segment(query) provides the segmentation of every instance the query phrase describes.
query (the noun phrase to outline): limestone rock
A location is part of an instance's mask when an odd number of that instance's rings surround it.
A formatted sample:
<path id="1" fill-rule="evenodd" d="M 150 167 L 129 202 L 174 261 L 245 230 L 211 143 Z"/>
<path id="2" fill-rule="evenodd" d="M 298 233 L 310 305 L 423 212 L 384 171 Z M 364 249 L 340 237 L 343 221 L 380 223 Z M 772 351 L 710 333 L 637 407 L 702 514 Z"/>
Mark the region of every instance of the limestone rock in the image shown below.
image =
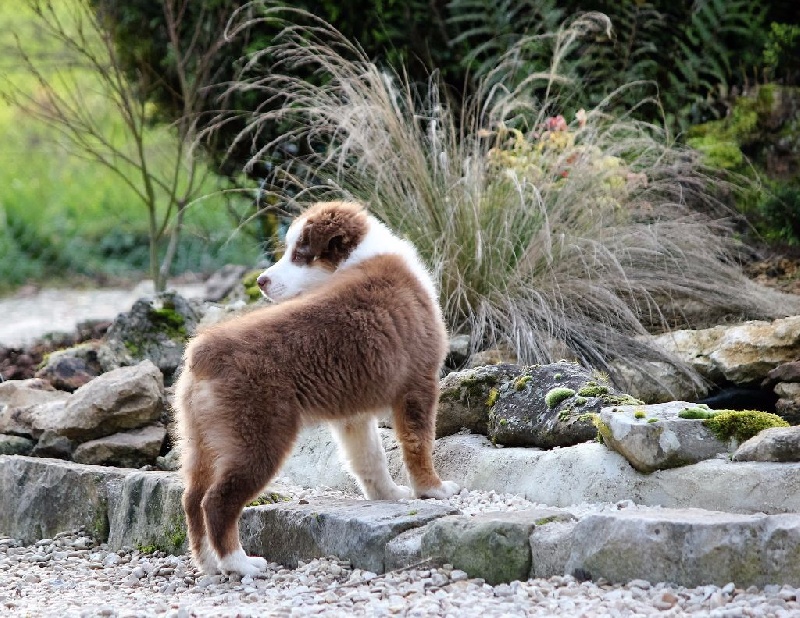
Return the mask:
<path id="1" fill-rule="evenodd" d="M 6 433 L 37 437 L 41 432 L 34 429 L 37 417 L 50 413 L 63 407 L 69 397 L 68 393 L 54 389 L 50 383 L 39 378 L 0 382 L 0 433 Z"/>
<path id="2" fill-rule="evenodd" d="M 707 329 L 694 331 L 689 330 L 675 331 L 655 338 L 655 343 L 695 367 L 701 375 L 716 383 L 728 382 L 746 386 L 760 383 L 770 371 L 783 364 L 800 358 L 800 316 L 792 316 L 772 321 L 751 321 L 731 326 L 723 325 Z"/>
<path id="3" fill-rule="evenodd" d="M 449 338 L 449 347 L 447 356 L 445 362 L 445 366 L 452 368 L 460 368 L 467 362 L 470 352 L 470 336 L 465 334 L 460 335 L 454 335 Z"/>
<path id="4" fill-rule="evenodd" d="M 800 426 L 792 427 L 776 427 L 765 429 L 755 436 L 744 442 L 734 453 L 733 460 L 740 461 L 787 462 L 800 462 Z"/>
<path id="5" fill-rule="evenodd" d="M 108 544 L 111 549 L 119 549 L 124 546 L 145 548 L 150 551 L 156 549 L 173 554 L 185 553 L 188 549 L 186 526 L 181 500 L 183 486 L 179 476 L 173 473 L 133 471 L 125 470 L 126 473 L 121 482 L 113 486 L 114 491 L 109 490 L 108 503 Z M 87 467 L 97 469 L 96 465 Z M 106 470 L 114 468 L 100 468 Z"/>
<path id="6" fill-rule="evenodd" d="M 96 342 L 82 344 L 65 350 L 53 352 L 47 359 L 45 366 L 36 372 L 36 377 L 48 380 L 56 389 L 73 392 L 102 373 L 102 370 L 97 359 L 97 350 L 100 345 Z"/>
<path id="7" fill-rule="evenodd" d="M 775 405 L 777 414 L 779 415 L 792 425 L 800 425 L 800 383 L 793 381 L 782 381 L 774 385 L 774 392 L 779 398 Z M 788 365 L 783 365 L 779 370 Z M 783 372 L 784 375 L 789 372 Z"/>
<path id="8" fill-rule="evenodd" d="M 533 530 L 529 538 L 532 558 L 532 565 L 529 577 L 536 578 L 547 578 L 567 574 L 567 564 L 572 548 L 572 540 L 577 521 L 571 520 L 569 521 L 556 521 L 542 525 L 537 525 Z"/>
<path id="9" fill-rule="evenodd" d="M 636 402 L 631 398 L 620 394 L 601 376 L 595 376 L 588 370 L 575 363 L 565 361 L 551 364 L 528 367 L 519 375 L 500 384 L 490 395 L 491 407 L 489 413 L 488 435 L 494 443 L 509 446 L 523 446 L 549 448 L 570 446 L 594 439 L 596 435 L 596 428 L 587 414 L 599 412 L 603 405 L 626 402 Z"/>
<path id="10" fill-rule="evenodd" d="M 73 444 L 69 439 L 50 430 L 46 430 L 42 434 L 30 454 L 32 456 L 45 458 L 50 457 L 60 459 L 70 459 L 73 449 Z"/>
<path id="11" fill-rule="evenodd" d="M 696 401 L 708 395 L 711 390 L 711 384 L 679 371 L 676 371 L 675 366 L 659 361 L 645 361 L 639 366 L 633 366 L 617 362 L 613 364 L 615 380 L 624 391 L 648 404 L 664 403 L 676 400 Z"/>
<path id="12" fill-rule="evenodd" d="M 640 578 L 658 582 L 664 581 L 691 587 L 706 584 L 724 585 L 734 581 L 738 587 L 759 586 L 770 584 L 795 586 L 800 579 L 800 514 L 770 515 L 742 515 L 691 509 L 668 509 L 645 511 L 626 509 L 618 512 L 593 514 L 580 520 L 574 530 L 570 555 L 566 568 L 568 574 L 576 573 L 594 579 L 602 577 L 614 583 L 624 583 Z"/>
<path id="13" fill-rule="evenodd" d="M 642 472 L 649 473 L 657 470 L 687 465 L 712 458 L 719 454 L 728 452 L 728 445 L 720 440 L 704 425 L 702 420 L 684 419 L 678 416 L 681 411 L 695 405 L 687 402 L 672 402 L 664 404 L 656 404 L 644 406 L 622 406 L 603 408 L 600 414 L 599 430 L 605 444 L 625 457 L 633 467 Z"/>
<path id="14" fill-rule="evenodd" d="M 800 360 L 795 360 L 780 365 L 771 370 L 767 375 L 761 386 L 768 387 L 773 386 L 778 383 L 800 383 Z"/>
<path id="15" fill-rule="evenodd" d="M 28 455 L 34 446 L 33 440 L 20 436 L 5 434 L 0 434 L 0 455 Z"/>
<path id="16" fill-rule="evenodd" d="M 119 433 L 85 442 L 77 447 L 72 456 L 73 461 L 80 463 L 135 468 L 154 463 L 159 454 L 166 435 L 166 430 L 163 425 L 154 424 L 138 429 Z"/>
<path id="17" fill-rule="evenodd" d="M 385 549 L 388 542 L 406 530 L 423 526 L 434 519 L 456 512 L 453 508 L 432 504 L 410 504 L 401 502 L 316 499 L 312 504 L 286 503 L 245 508 L 240 525 L 243 546 L 246 552 L 261 555 L 269 560 L 295 567 L 299 560 L 308 561 L 314 558 L 331 555 L 350 560 L 354 567 L 380 573 L 385 569 Z"/>
<path id="18" fill-rule="evenodd" d="M 504 582 L 527 579 L 531 571 L 531 554 L 529 538 L 536 524 L 543 525 L 558 520 L 563 521 L 574 519 L 570 513 L 559 509 L 537 509 L 527 511 L 482 513 L 472 516 L 453 516 L 441 518 L 427 526 L 421 540 L 423 557 L 432 559 L 439 564 L 448 563 L 474 577 L 481 577 L 492 585 Z"/>
<path id="19" fill-rule="evenodd" d="M 118 469 L 79 465 L 71 462 L 16 456 L 0 456 L 0 493 L 3 497 L 0 507 L 0 529 L 2 533 L 27 543 L 32 543 L 43 538 L 51 538 L 58 533 L 84 526 L 88 534 L 100 541 L 107 541 L 109 527 L 108 516 L 109 486 L 120 486 L 125 474 Z"/>
<path id="20" fill-rule="evenodd" d="M 34 429 L 44 430 L 48 429 L 58 434 L 79 442 L 85 441 L 113 434 L 123 430 L 139 428 L 159 420 L 162 412 L 164 396 L 164 387 L 161 373 L 155 365 L 148 360 L 131 367 L 125 367 L 106 373 L 83 386 L 70 396 L 65 406 L 48 417 L 38 416 Z"/>
<path id="21" fill-rule="evenodd" d="M 109 329 L 104 344 L 98 351 L 98 359 L 104 371 L 109 371 L 120 367 L 134 365 L 146 359 L 152 361 L 161 371 L 167 384 L 171 383 L 176 370 L 180 365 L 187 338 L 194 332 L 202 317 L 204 309 L 202 303 L 192 300 L 187 300 L 174 292 L 164 292 L 150 298 L 143 298 L 135 302 L 130 312 L 120 314 Z"/>
<path id="22" fill-rule="evenodd" d="M 164 471 L 176 471 L 180 469 L 180 459 L 178 450 L 173 448 L 167 452 L 164 456 L 160 456 L 156 458 L 156 462 L 155 464 L 158 469 Z"/>
<path id="23" fill-rule="evenodd" d="M 448 374 L 440 383 L 440 393 L 438 410 L 436 436 L 440 437 L 453 434 L 464 428 L 476 433 L 486 434 L 488 430 L 488 418 L 489 406 L 487 401 L 492 390 L 511 378 L 521 374 L 522 370 L 521 366 L 510 364 L 484 366 Z"/>
<path id="24" fill-rule="evenodd" d="M 489 349 L 477 352 L 471 355 L 467 362 L 467 369 L 477 368 L 490 365 L 513 365 L 519 362 L 517 354 L 507 346 L 498 346 Z"/>

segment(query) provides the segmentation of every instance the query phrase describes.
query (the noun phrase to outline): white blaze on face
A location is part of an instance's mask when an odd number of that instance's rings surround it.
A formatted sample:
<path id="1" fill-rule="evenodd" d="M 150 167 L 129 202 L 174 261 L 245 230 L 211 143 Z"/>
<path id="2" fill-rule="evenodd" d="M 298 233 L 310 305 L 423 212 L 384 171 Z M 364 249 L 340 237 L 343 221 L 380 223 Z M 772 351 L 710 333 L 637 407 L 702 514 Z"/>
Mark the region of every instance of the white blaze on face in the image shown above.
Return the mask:
<path id="1" fill-rule="evenodd" d="M 276 302 L 284 301 L 314 289 L 318 287 L 329 279 L 333 272 L 323 267 L 308 263 L 304 260 L 299 261 L 293 260 L 296 245 L 305 222 L 305 216 L 294 221 L 287 231 L 286 238 L 286 250 L 282 258 L 263 272 L 258 278 L 258 283 L 262 293 L 266 297 Z"/>

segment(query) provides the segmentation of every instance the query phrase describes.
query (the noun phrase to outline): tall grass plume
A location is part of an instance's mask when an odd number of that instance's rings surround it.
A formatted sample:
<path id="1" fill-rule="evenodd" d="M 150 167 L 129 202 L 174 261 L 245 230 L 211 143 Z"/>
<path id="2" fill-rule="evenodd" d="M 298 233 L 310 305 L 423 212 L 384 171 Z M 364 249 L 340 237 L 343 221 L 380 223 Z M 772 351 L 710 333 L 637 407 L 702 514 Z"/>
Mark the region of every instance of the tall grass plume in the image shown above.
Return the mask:
<path id="1" fill-rule="evenodd" d="M 287 130 L 280 139 L 255 149 L 254 163 L 286 150 L 300 153 L 282 167 L 284 176 L 303 188 L 298 199 L 353 198 L 368 204 L 370 211 L 415 244 L 436 275 L 446 320 L 452 332 L 469 333 L 475 350 L 503 343 L 515 350 L 522 363 L 546 363 L 566 355 L 618 377 L 621 364 L 639 370 L 650 361 L 664 361 L 699 383 L 700 379 L 688 366 L 650 345 L 647 334 L 676 327 L 704 327 L 724 318 L 774 318 L 797 310 L 786 298 L 748 282 L 732 258 L 735 247 L 725 223 L 708 215 L 717 211 L 713 178 L 703 168 L 694 152 L 676 145 L 662 127 L 609 113 L 611 98 L 593 109 L 576 109 L 559 97 L 558 63 L 580 36 L 610 26 L 604 16 L 594 13 L 577 17 L 551 35 L 553 55 L 550 65 L 505 90 L 503 73 L 515 71 L 523 45 L 509 51 L 474 100 L 451 106 L 439 88 L 434 74 L 422 89 L 408 83 L 402 74 L 380 68 L 330 26 L 294 12 L 289 18 L 303 17 L 304 26 L 287 23 L 273 46 L 252 56 L 237 87 L 265 92 L 277 110 L 254 112 L 239 139 L 256 142 L 264 123 L 283 123 Z M 246 20 L 230 22 L 232 30 L 252 25 L 252 12 Z M 260 19 L 286 18 L 286 14 L 265 9 Z M 267 74 L 257 72 L 264 63 L 272 67 Z"/>

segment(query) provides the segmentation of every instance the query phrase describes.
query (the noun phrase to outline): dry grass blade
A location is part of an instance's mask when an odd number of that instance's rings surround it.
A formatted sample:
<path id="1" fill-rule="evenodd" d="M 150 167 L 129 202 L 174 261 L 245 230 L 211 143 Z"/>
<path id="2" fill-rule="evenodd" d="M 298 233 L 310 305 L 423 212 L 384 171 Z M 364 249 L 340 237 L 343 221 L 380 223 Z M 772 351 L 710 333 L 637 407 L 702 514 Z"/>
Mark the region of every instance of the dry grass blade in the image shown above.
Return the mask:
<path id="1" fill-rule="evenodd" d="M 263 89 L 284 103 L 279 111 L 255 113 L 241 139 L 251 139 L 266 122 L 291 122 L 282 142 L 309 146 L 307 156 L 291 164 L 305 166 L 313 195 L 335 194 L 363 200 L 377 216 L 415 243 L 438 277 L 446 320 L 454 332 L 471 332 L 474 347 L 509 344 L 524 362 L 548 362 L 567 351 L 582 362 L 614 373 L 617 362 L 640 368 L 649 360 L 666 361 L 692 379 L 699 379 L 689 367 L 649 346 L 645 334 L 675 326 L 707 326 L 709 318 L 773 318 L 797 310 L 791 300 L 751 284 L 733 263 L 726 226 L 700 213 L 712 212 L 714 179 L 700 166 L 694 154 L 671 143 L 662 128 L 628 118 L 610 117 L 604 105 L 588 111 L 560 109 L 556 67 L 577 36 L 605 26 L 608 21 L 595 13 L 570 23 L 560 32 L 552 65 L 509 93 L 501 88 L 503 65 L 491 74 L 491 86 L 456 117 L 440 96 L 435 77 L 420 91 L 399 76 L 380 69 L 331 27 L 301 13 L 308 26 L 287 25 L 268 54 L 274 61 L 272 73 L 247 77 L 237 87 Z M 297 77 L 298 66 L 313 70 L 318 82 Z M 255 153 L 258 160 L 280 144 L 273 143 Z M 507 61 L 513 66 L 519 50 L 510 50 Z M 266 10 L 263 19 L 274 19 L 279 13 Z"/>

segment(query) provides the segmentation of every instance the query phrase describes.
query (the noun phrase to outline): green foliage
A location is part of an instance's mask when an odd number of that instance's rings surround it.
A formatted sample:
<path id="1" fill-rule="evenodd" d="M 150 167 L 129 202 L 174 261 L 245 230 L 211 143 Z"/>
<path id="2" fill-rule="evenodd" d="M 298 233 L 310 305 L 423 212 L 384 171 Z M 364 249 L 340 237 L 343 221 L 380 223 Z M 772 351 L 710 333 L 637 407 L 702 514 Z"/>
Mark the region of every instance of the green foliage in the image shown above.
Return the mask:
<path id="1" fill-rule="evenodd" d="M 763 53 L 763 62 L 772 79 L 781 79 L 787 83 L 795 83 L 800 75 L 800 67 L 797 62 L 800 57 L 800 24 L 793 24 L 772 22 Z"/>
<path id="2" fill-rule="evenodd" d="M 622 87 L 616 98 L 619 108 L 636 109 L 655 85 L 664 110 L 673 126 L 682 128 L 719 113 L 713 106 L 714 100 L 729 91 L 731 85 L 740 82 L 745 72 L 758 63 L 763 41 L 764 10 L 758 0 L 710 0 L 682 4 L 661 0 L 629 2 L 577 1 L 556 3 L 548 0 L 520 2 L 482 2 L 478 0 L 452 0 L 449 5 L 451 25 L 457 28 L 456 41 L 466 43 L 471 52 L 462 59 L 462 64 L 480 78 L 491 73 L 507 56 L 509 48 L 517 55 L 521 41 L 525 53 L 515 58 L 516 70 L 512 76 L 511 87 L 527 79 L 528 75 L 549 70 L 549 58 L 563 41 L 556 32 L 563 18 L 568 24 L 580 12 L 599 11 L 609 17 L 611 28 L 595 30 L 560 61 L 559 74 L 573 81 L 560 81 L 557 87 L 565 95 L 576 100 L 575 106 L 594 106 Z M 659 109 L 649 106 L 636 112 L 649 120 L 657 117 Z"/>

